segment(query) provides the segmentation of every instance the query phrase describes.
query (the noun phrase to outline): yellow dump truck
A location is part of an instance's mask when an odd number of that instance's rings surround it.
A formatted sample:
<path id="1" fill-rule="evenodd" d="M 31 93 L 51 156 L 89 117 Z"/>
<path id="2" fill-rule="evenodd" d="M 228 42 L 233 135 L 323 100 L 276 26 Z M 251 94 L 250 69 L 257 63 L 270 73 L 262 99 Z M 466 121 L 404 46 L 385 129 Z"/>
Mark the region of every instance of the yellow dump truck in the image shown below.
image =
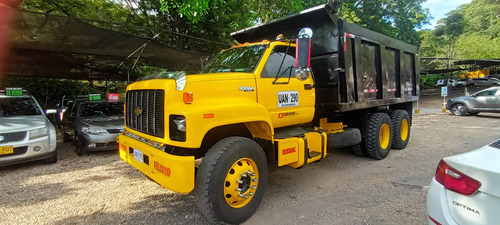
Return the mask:
<path id="1" fill-rule="evenodd" d="M 409 141 L 413 100 L 418 100 L 418 51 L 416 47 L 338 19 L 331 4 L 326 4 L 268 23 L 233 33 L 233 37 L 241 44 L 222 51 L 197 74 L 186 75 L 166 73 L 133 83 L 127 87 L 125 109 L 125 132 L 118 137 L 120 158 L 169 190 L 182 193 L 194 193 L 199 211 L 209 220 L 234 224 L 243 222 L 255 212 L 264 196 L 269 177 L 268 168 L 269 163 L 296 168 L 300 168 L 327 156 L 327 149 L 349 148 L 358 155 L 381 160 L 388 155 L 391 148 L 404 149 Z"/>

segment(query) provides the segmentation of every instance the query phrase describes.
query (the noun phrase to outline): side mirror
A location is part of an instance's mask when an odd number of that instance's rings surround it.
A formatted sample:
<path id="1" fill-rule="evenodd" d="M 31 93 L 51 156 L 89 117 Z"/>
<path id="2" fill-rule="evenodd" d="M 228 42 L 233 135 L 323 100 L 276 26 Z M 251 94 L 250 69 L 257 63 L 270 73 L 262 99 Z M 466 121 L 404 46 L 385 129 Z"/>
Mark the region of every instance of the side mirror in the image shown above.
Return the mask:
<path id="1" fill-rule="evenodd" d="M 57 110 L 55 109 L 49 109 L 45 110 L 45 113 L 46 115 L 55 114 L 57 113 Z"/>
<path id="2" fill-rule="evenodd" d="M 309 28 L 303 28 L 299 33 L 296 42 L 296 57 L 297 55 L 296 63 L 296 67 L 295 74 L 298 80 L 307 80 L 311 73 L 310 68 L 310 53 L 311 39 L 314 32 Z"/>

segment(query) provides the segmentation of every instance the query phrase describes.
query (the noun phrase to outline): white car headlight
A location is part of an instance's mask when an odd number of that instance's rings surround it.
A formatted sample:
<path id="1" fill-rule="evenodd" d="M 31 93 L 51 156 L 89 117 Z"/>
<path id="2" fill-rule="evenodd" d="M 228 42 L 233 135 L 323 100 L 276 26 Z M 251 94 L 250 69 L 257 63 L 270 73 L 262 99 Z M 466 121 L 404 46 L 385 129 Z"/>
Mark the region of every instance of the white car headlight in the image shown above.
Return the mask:
<path id="1" fill-rule="evenodd" d="M 29 138 L 30 140 L 42 137 L 47 136 L 49 135 L 49 131 L 48 127 L 42 127 L 44 128 L 40 128 L 32 130 L 29 131 Z"/>
<path id="2" fill-rule="evenodd" d="M 177 130 L 182 132 L 186 132 L 186 119 L 184 117 L 180 117 L 173 120 L 173 121 L 176 126 L 177 126 Z"/>
<path id="3" fill-rule="evenodd" d="M 86 133 L 95 134 L 103 133 L 107 133 L 107 130 L 106 129 L 98 128 L 94 128 L 86 126 L 82 127 L 82 132 Z"/>

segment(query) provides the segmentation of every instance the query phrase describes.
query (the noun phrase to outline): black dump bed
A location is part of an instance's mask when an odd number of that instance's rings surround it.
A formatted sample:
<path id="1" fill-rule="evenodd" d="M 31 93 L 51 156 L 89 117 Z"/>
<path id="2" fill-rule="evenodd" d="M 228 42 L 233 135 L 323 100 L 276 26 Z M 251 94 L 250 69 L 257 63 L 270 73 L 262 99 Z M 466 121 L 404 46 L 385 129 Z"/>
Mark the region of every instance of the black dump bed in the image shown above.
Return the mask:
<path id="1" fill-rule="evenodd" d="M 419 68 L 418 48 L 400 41 L 341 20 L 334 14 L 328 5 L 322 5 L 296 14 L 278 19 L 265 24 L 249 28 L 231 34 L 239 43 L 260 41 L 265 39 L 274 40 L 278 34 L 283 34 L 285 38 L 296 36 L 301 28 L 310 27 L 313 31 L 311 51 L 311 65 L 316 85 L 316 104 L 319 111 L 340 112 L 382 106 L 418 100 Z"/>

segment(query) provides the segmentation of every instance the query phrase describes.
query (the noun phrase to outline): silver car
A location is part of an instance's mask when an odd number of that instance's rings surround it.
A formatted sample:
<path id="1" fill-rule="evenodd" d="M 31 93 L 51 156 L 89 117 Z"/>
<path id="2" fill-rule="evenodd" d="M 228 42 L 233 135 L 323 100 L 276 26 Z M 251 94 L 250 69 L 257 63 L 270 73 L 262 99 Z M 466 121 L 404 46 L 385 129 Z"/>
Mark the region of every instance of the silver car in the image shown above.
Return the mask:
<path id="1" fill-rule="evenodd" d="M 463 96 L 451 99 L 448 100 L 446 107 L 449 110 L 455 115 L 459 116 L 470 115 L 476 115 L 480 112 L 500 112 L 500 87 L 494 87 L 486 89 L 477 92 L 469 96 Z"/>
<path id="2" fill-rule="evenodd" d="M 47 163 L 53 163 L 57 162 L 56 139 L 56 134 L 55 127 L 50 123 L 42 109 L 38 103 L 32 96 L 25 94 L 21 94 L 17 96 L 7 96 L 4 92 L 0 92 L 0 166 L 2 166 L 37 160 L 43 160 Z M 47 113 L 55 113 L 55 110 L 47 110 Z"/>
<path id="3" fill-rule="evenodd" d="M 64 114 L 62 125 L 62 133 L 63 131 L 65 141 L 71 140 L 75 143 L 77 152 L 78 155 L 87 154 L 91 151 L 114 150 L 118 150 L 118 146 L 116 139 L 119 134 L 124 131 L 124 125 L 123 102 L 109 102 L 104 100 L 94 101 L 84 100 L 86 101 L 76 101 Z"/>

